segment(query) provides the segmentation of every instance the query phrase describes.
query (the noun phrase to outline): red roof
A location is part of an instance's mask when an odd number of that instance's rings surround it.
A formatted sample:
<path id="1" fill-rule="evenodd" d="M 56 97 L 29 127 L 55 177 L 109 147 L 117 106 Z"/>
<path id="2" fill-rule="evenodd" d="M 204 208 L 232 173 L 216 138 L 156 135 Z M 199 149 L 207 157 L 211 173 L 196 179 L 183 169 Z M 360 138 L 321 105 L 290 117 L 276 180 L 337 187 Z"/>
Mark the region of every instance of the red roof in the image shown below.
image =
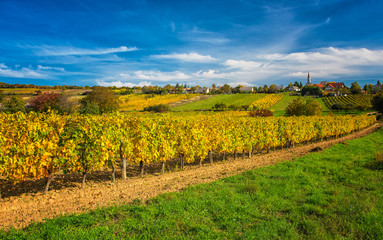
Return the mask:
<path id="1" fill-rule="evenodd" d="M 338 82 L 340 83 L 333 83 L 330 85 L 334 88 L 338 88 L 336 87 L 343 88 L 345 86 L 343 82 Z"/>
<path id="2" fill-rule="evenodd" d="M 321 84 L 315 84 L 313 85 L 320 87 L 318 88 L 323 88 L 325 86 Z"/>

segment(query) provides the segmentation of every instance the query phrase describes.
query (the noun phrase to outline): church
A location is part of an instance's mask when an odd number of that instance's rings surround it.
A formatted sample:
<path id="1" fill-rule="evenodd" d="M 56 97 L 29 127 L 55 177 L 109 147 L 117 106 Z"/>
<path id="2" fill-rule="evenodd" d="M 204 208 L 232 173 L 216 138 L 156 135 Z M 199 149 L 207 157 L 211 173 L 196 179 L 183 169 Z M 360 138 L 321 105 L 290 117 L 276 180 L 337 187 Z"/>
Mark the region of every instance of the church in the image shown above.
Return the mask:
<path id="1" fill-rule="evenodd" d="M 313 84 L 311 81 L 310 73 L 308 73 L 307 80 L 307 84 L 306 82 L 305 86 L 312 86 Z"/>

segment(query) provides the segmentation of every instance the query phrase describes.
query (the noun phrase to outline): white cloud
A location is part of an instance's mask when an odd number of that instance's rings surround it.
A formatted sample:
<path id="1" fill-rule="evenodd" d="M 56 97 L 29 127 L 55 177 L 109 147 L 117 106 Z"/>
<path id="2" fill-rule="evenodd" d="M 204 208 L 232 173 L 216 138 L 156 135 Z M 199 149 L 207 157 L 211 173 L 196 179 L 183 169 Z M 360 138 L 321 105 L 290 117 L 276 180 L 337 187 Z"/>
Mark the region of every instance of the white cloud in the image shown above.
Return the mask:
<path id="1" fill-rule="evenodd" d="M 235 60 L 229 59 L 224 62 L 224 66 L 225 65 L 231 68 L 237 68 L 247 70 L 249 70 L 262 67 L 264 64 L 260 62 L 253 61 Z"/>
<path id="2" fill-rule="evenodd" d="M 0 66 L 0 76 L 4 77 L 21 78 L 42 78 L 44 79 L 48 77 L 48 76 L 30 68 L 30 67 L 15 68 L 13 69 L 7 66 L 3 63 L 1 63 Z"/>
<path id="3" fill-rule="evenodd" d="M 56 71 L 65 72 L 65 69 L 61 67 L 57 67 L 45 66 L 38 65 L 37 68 L 39 70 L 52 70 Z"/>
<path id="4" fill-rule="evenodd" d="M 109 82 L 101 80 L 97 80 L 97 85 L 102 86 L 108 87 L 109 86 L 123 87 L 127 87 L 142 86 L 140 87 L 146 86 L 150 86 L 151 84 L 151 82 L 144 81 L 137 84 L 129 82 L 119 81 L 115 81 Z"/>
<path id="5" fill-rule="evenodd" d="M 197 53 L 193 52 L 189 52 L 191 53 L 175 53 L 164 55 L 154 55 L 151 57 L 166 59 L 175 59 L 187 62 L 211 62 L 217 60 L 209 55 L 201 55 Z"/>
<path id="6" fill-rule="evenodd" d="M 191 77 L 182 72 L 178 71 L 170 72 L 150 71 L 136 71 L 134 77 L 137 79 L 147 80 L 160 81 L 166 81 L 185 80 L 190 78 Z"/>
<path id="7" fill-rule="evenodd" d="M 57 56 L 78 55 L 101 55 L 113 53 L 124 52 L 136 51 L 139 49 L 135 47 L 131 47 L 121 46 L 117 48 L 102 48 L 88 49 L 72 47 L 58 46 L 40 46 L 38 47 L 31 47 L 37 49 L 36 54 L 42 56 Z"/>

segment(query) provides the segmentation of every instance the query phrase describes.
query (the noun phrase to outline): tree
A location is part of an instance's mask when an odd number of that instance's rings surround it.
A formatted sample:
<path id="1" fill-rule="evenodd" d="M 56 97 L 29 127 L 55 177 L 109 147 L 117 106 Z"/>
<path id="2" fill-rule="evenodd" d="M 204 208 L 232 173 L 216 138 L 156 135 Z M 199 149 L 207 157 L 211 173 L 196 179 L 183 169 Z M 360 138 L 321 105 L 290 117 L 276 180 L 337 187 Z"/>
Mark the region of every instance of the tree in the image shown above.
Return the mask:
<path id="1" fill-rule="evenodd" d="M 305 115 L 308 116 L 318 116 L 322 114 L 323 109 L 319 102 L 314 99 L 307 99 L 305 105 Z"/>
<path id="2" fill-rule="evenodd" d="M 153 112 L 158 112 L 160 113 L 170 111 L 170 106 L 168 105 L 162 104 L 158 104 L 160 105 L 157 105 L 146 107 L 142 110 L 144 111 Z"/>
<path id="3" fill-rule="evenodd" d="M 308 95 L 321 96 L 322 94 L 322 90 L 317 86 L 314 85 L 310 86 L 304 86 L 301 90 L 302 97 L 303 96 Z"/>
<path id="4" fill-rule="evenodd" d="M 355 82 L 351 84 L 350 92 L 353 94 L 361 94 L 362 89 L 361 88 L 359 84 L 355 81 Z"/>
<path id="5" fill-rule="evenodd" d="M 21 97 L 13 96 L 4 103 L 5 111 L 12 113 L 21 112 L 25 112 L 25 104 L 24 100 Z"/>
<path id="6" fill-rule="evenodd" d="M 221 111 L 226 110 L 227 106 L 226 104 L 222 103 L 218 103 L 214 105 L 213 108 L 215 110 L 217 110 Z"/>
<path id="7" fill-rule="evenodd" d="M 339 110 L 343 110 L 344 108 L 343 104 L 338 102 L 337 102 L 335 103 L 331 106 L 332 111 L 333 110 L 336 110 L 338 113 Z"/>
<path id="8" fill-rule="evenodd" d="M 299 97 L 295 99 L 287 106 L 286 111 L 286 115 L 289 116 L 300 116 L 304 115 L 305 112 L 304 107 L 305 103 L 303 99 L 304 98 Z"/>
<path id="9" fill-rule="evenodd" d="M 373 97 L 373 98 L 372 102 L 373 108 L 377 111 L 381 113 L 383 113 L 383 94 L 382 92 L 377 94 Z"/>
<path id="10" fill-rule="evenodd" d="M 314 99 L 307 99 L 305 102 L 304 99 L 300 97 L 299 97 L 295 99 L 287 106 L 286 111 L 286 115 L 289 116 L 298 116 L 307 115 L 305 116 L 321 115 L 323 110 L 322 106 Z"/>
<path id="11" fill-rule="evenodd" d="M 275 84 L 271 84 L 268 89 L 268 93 L 275 93 L 276 89 L 276 85 Z"/>
<path id="12" fill-rule="evenodd" d="M 222 88 L 222 89 L 225 93 L 229 93 L 231 91 L 231 87 L 227 84 L 224 84 Z"/>
<path id="13" fill-rule="evenodd" d="M 59 106 L 58 103 L 60 94 L 51 92 L 52 93 L 41 93 L 35 98 L 30 102 L 30 106 L 34 111 L 39 112 L 45 112 L 49 110 L 50 109 L 54 109 L 58 110 Z"/>
<path id="14" fill-rule="evenodd" d="M 0 90 L 0 103 L 2 103 L 4 99 L 4 97 L 3 90 Z"/>
<path id="15" fill-rule="evenodd" d="M 88 114 L 99 114 L 111 112 L 118 110 L 119 106 L 119 99 L 117 95 L 115 95 L 113 91 L 108 89 L 109 88 L 101 87 L 97 87 L 84 98 L 80 100 L 81 105 L 80 110 L 81 113 Z"/>

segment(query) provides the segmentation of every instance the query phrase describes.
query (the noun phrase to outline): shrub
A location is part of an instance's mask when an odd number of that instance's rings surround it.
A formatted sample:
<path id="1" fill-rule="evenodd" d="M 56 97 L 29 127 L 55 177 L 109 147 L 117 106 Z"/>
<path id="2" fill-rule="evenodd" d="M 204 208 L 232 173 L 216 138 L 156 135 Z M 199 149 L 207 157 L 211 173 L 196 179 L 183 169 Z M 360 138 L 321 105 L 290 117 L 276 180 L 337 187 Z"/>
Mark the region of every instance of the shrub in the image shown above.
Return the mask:
<path id="1" fill-rule="evenodd" d="M 334 110 L 338 112 L 339 110 L 343 110 L 344 109 L 344 105 L 342 103 L 336 102 L 338 103 L 333 103 L 335 104 L 331 105 L 331 109 Z"/>
<path id="2" fill-rule="evenodd" d="M 98 112 L 99 114 L 111 112 L 118 110 L 119 106 L 119 96 L 115 95 L 113 91 L 107 88 L 103 87 L 98 87 L 91 92 L 87 94 L 84 98 L 80 100 L 81 105 L 80 109 L 80 113 L 88 113 L 97 114 L 96 108 L 97 109 L 98 107 Z"/>
<path id="3" fill-rule="evenodd" d="M 158 104 L 160 105 L 155 105 L 147 107 L 145 107 L 143 111 L 154 112 L 158 112 L 160 113 L 170 111 L 170 106 L 163 104 Z"/>
<path id="4" fill-rule="evenodd" d="M 58 110 L 59 94 L 55 93 L 39 93 L 36 98 L 33 99 L 30 103 L 30 108 L 37 112 L 45 112 L 49 110 L 50 109 L 54 109 Z"/>
<path id="5" fill-rule="evenodd" d="M 268 117 L 273 116 L 273 114 L 270 110 L 266 109 L 257 109 L 249 112 L 249 116 L 254 117 Z"/>
<path id="6" fill-rule="evenodd" d="M 21 112 L 25 112 L 25 104 L 24 100 L 21 97 L 13 96 L 4 103 L 5 111 L 12 113 Z"/>
<path id="7" fill-rule="evenodd" d="M 214 105 L 213 108 L 214 110 L 218 110 L 222 111 L 227 109 L 227 105 L 223 103 L 218 103 Z"/>

